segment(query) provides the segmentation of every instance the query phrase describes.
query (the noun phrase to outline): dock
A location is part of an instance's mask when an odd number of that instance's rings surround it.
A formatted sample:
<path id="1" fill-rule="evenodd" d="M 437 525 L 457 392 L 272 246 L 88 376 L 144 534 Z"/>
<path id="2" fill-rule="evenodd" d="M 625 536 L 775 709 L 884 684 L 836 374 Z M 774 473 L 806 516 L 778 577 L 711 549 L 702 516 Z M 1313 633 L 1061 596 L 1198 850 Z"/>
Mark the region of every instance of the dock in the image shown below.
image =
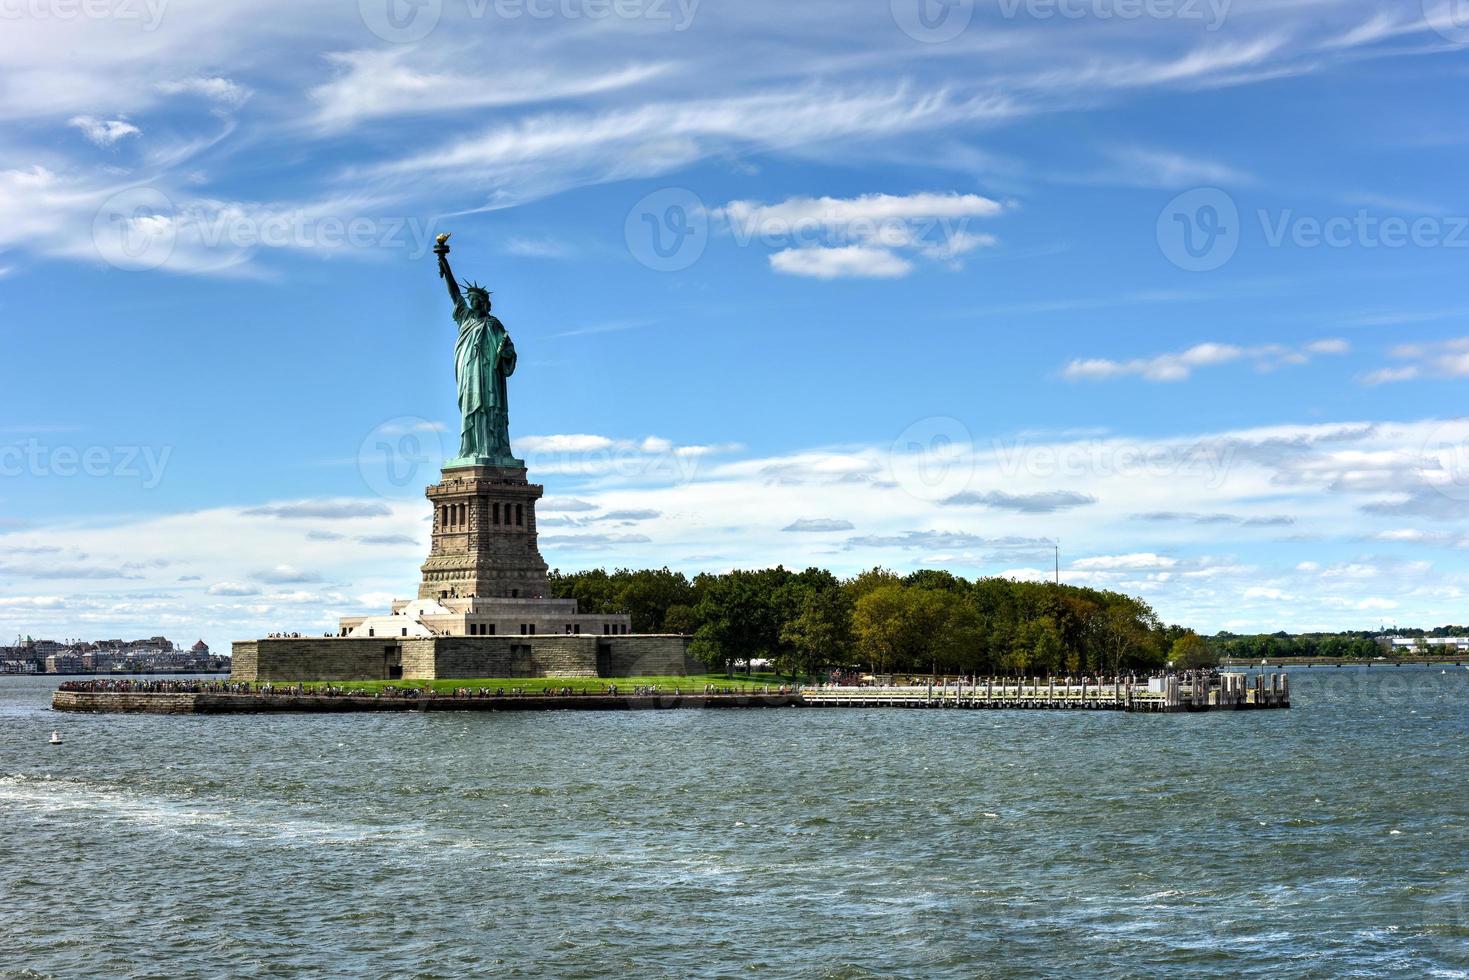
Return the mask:
<path id="1" fill-rule="evenodd" d="M 1169 713 L 1290 708 L 1289 677 L 1285 674 L 1216 674 L 1187 672 L 1151 678 L 1121 677 L 1090 679 L 1054 678 L 983 678 L 917 686 L 855 687 L 831 686 L 712 693 L 682 690 L 603 693 L 594 692 L 501 694 L 482 690 L 447 693 L 407 690 L 392 694 L 298 688 L 253 689 L 248 685 L 153 684 L 151 690 L 108 689 L 106 685 L 67 685 L 53 694 L 52 709 L 72 712 L 166 714 L 321 713 L 404 711 L 578 711 L 752 708 L 991 710 L 1076 710 Z"/>
<path id="2" fill-rule="evenodd" d="M 1101 710 L 1156 713 L 1171 713 L 1222 710 L 1289 709 L 1290 703 L 1288 674 L 1230 674 L 1214 675 L 1185 673 L 1139 681 L 1136 677 L 1101 679 L 1095 681 L 1051 678 L 986 678 L 972 682 L 920 687 L 844 687 L 806 688 L 801 695 L 804 707 L 867 707 L 1012 710 Z"/>

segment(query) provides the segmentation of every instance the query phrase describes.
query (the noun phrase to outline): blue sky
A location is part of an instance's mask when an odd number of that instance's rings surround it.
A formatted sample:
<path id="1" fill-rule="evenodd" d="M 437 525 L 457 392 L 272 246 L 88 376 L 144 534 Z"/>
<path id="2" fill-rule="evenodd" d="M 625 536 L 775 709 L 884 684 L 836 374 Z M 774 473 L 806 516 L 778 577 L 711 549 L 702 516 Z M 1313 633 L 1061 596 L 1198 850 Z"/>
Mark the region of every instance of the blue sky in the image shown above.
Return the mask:
<path id="1" fill-rule="evenodd" d="M 0 428 L 0 636 L 203 635 L 212 645 L 270 630 L 314 630 L 413 590 L 429 533 L 421 490 L 454 443 L 453 322 L 428 249 L 434 232 L 452 230 L 456 271 L 489 284 L 522 358 L 511 384 L 512 438 L 546 488 L 541 549 L 555 567 L 666 564 L 692 572 L 780 563 L 1046 577 L 1059 538 L 1064 580 L 1143 594 L 1165 618 L 1207 629 L 1356 628 L 1469 620 L 1469 428 L 1457 399 L 1469 369 L 1469 206 L 1463 192 L 1467 22 L 1448 5 L 1337 0 L 1045 0 L 849 2 L 366 0 L 357 3 L 15 0 L 0 12 L 0 318 L 7 371 Z"/>

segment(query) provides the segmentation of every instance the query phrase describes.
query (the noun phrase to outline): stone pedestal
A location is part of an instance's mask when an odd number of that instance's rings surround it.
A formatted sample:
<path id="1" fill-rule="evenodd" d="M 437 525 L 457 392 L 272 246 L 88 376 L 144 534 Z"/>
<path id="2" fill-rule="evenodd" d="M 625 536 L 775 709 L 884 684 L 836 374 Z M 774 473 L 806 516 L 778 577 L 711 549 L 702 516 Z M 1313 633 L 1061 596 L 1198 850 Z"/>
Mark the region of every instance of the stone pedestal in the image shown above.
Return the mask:
<path id="1" fill-rule="evenodd" d="M 548 596 L 547 564 L 539 554 L 534 503 L 544 494 L 542 485 L 528 483 L 524 467 L 476 466 L 446 466 L 441 482 L 427 488 L 426 495 L 434 508 L 432 541 L 429 558 L 423 565 L 418 598 L 473 597 L 539 599 Z"/>

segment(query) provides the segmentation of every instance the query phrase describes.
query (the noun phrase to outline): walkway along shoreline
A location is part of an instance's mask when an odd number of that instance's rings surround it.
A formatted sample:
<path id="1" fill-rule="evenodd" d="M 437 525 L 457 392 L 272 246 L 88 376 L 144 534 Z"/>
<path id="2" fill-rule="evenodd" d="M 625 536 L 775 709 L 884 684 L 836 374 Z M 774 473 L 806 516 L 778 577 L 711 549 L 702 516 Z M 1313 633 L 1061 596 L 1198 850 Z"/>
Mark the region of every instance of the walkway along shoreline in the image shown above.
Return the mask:
<path id="1" fill-rule="evenodd" d="M 1105 710 L 1152 714 L 1290 708 L 1288 675 L 1225 675 L 1201 684 L 1185 683 L 1176 675 L 1164 679 L 1162 684 L 1058 682 L 1039 678 L 1024 681 L 992 679 L 971 684 L 942 687 L 865 688 L 849 687 L 807 688 L 797 693 L 593 693 L 501 695 L 480 693 L 397 696 L 291 691 L 248 693 L 146 691 L 58 690 L 52 697 L 53 710 L 72 712 L 173 714 L 324 713 L 400 711 L 581 711 L 773 708 L 823 708 L 991 710 Z"/>

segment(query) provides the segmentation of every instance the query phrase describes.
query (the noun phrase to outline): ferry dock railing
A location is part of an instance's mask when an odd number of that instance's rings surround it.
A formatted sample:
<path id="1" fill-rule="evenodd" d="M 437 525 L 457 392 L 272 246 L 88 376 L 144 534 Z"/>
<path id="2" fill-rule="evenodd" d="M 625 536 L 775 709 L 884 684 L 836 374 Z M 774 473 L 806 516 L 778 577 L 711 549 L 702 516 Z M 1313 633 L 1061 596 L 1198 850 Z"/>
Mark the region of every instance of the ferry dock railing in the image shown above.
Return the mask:
<path id="1" fill-rule="evenodd" d="M 871 687 L 807 687 L 801 693 L 802 703 L 807 707 L 979 709 L 1010 710 L 1101 710 L 1167 713 L 1218 710 L 1280 709 L 1290 707 L 1289 676 L 1283 673 L 1249 675 L 1230 673 L 1213 675 L 1184 673 L 1142 680 L 1132 676 L 1094 679 L 1053 678 L 986 678 L 935 685 Z"/>

